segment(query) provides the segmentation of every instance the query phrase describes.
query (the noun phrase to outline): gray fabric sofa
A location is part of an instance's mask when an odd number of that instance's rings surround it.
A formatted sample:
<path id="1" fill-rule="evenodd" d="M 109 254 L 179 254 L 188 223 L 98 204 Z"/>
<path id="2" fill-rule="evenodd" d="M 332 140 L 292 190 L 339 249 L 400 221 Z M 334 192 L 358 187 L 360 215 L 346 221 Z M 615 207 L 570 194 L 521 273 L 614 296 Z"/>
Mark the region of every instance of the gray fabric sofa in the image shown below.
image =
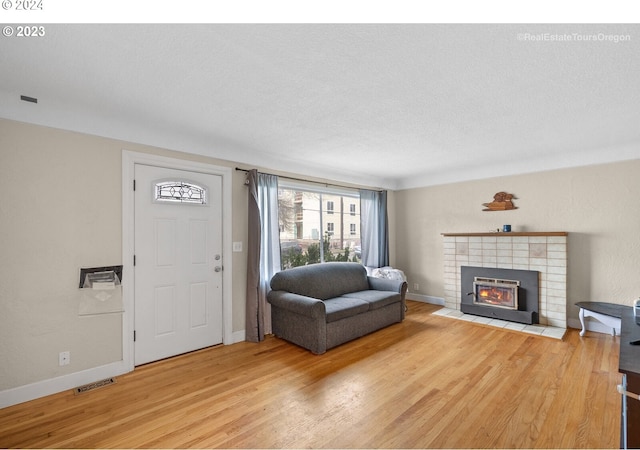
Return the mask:
<path id="1" fill-rule="evenodd" d="M 405 297 L 407 289 L 407 282 L 369 277 L 365 268 L 358 263 L 342 262 L 331 262 L 297 267 L 282 271 L 273 276 L 270 283 L 271 289 L 267 298 L 272 308 L 272 328 L 275 335 L 305 348 L 316 354 L 322 354 L 331 348 L 397 322 L 401 322 L 405 316 Z"/>

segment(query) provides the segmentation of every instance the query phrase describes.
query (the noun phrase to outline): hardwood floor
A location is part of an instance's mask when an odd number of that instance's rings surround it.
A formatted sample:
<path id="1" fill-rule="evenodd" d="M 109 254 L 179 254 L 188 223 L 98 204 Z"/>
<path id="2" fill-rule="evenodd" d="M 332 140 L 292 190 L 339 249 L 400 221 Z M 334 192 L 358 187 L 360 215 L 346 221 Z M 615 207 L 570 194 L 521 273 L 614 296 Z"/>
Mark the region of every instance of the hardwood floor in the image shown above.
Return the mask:
<path id="1" fill-rule="evenodd" d="M 261 344 L 243 343 L 212 348 L 140 367 L 131 373 L 117 378 L 116 384 L 78 395 L 66 392 L 0 410 L 0 447 L 35 448 L 159 448 L 213 447 L 240 448 L 619 448 L 620 397 L 615 390 L 622 377 L 617 373 L 619 338 L 591 332 L 581 339 L 577 330 L 569 330 L 563 341 L 497 329 L 432 315 L 437 306 L 410 301 L 406 320 L 318 356 L 272 336 Z"/>

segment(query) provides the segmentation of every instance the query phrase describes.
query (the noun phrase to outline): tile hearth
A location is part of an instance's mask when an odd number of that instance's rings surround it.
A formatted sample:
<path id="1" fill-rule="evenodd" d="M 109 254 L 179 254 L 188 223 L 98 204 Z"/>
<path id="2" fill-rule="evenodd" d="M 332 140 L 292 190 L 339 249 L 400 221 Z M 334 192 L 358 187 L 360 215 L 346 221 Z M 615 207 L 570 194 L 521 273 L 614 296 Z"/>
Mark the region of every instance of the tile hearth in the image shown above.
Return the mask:
<path id="1" fill-rule="evenodd" d="M 512 322 L 467 314 L 451 308 L 444 307 L 431 314 L 448 318 L 462 320 L 492 327 L 515 331 L 562 340 L 567 329 L 563 328 L 534 324 L 536 325 L 529 325 L 520 323 Z"/>

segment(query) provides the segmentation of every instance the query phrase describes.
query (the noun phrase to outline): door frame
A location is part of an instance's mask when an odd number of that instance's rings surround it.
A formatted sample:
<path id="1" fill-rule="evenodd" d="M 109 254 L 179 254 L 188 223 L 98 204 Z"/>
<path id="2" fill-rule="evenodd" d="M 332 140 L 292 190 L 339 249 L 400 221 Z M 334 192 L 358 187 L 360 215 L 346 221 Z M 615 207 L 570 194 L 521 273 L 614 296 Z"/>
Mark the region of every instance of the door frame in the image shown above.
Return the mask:
<path id="1" fill-rule="evenodd" d="M 123 331 L 122 349 L 123 363 L 132 372 L 135 366 L 133 333 L 135 324 L 134 309 L 135 294 L 134 285 L 135 281 L 133 267 L 135 227 L 135 206 L 133 186 L 136 164 L 141 164 L 165 168 L 199 172 L 222 176 L 222 223 L 223 281 L 222 304 L 223 322 L 223 345 L 233 344 L 232 319 L 232 261 L 233 257 L 232 248 L 232 169 L 227 167 L 151 154 L 122 150 L 122 244 L 123 276 L 122 289 L 124 310 L 122 327 Z"/>

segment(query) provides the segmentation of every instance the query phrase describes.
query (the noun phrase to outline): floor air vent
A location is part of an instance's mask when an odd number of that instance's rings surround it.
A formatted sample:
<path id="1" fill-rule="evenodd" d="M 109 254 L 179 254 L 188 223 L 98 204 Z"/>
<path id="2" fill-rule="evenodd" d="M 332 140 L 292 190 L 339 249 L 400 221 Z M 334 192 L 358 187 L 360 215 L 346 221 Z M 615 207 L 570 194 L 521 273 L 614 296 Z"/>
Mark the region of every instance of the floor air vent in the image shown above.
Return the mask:
<path id="1" fill-rule="evenodd" d="M 108 378 L 103 380 L 102 380 L 91 383 L 75 388 L 74 392 L 76 395 L 91 391 L 96 389 L 110 385 L 116 382 L 116 378 Z"/>

